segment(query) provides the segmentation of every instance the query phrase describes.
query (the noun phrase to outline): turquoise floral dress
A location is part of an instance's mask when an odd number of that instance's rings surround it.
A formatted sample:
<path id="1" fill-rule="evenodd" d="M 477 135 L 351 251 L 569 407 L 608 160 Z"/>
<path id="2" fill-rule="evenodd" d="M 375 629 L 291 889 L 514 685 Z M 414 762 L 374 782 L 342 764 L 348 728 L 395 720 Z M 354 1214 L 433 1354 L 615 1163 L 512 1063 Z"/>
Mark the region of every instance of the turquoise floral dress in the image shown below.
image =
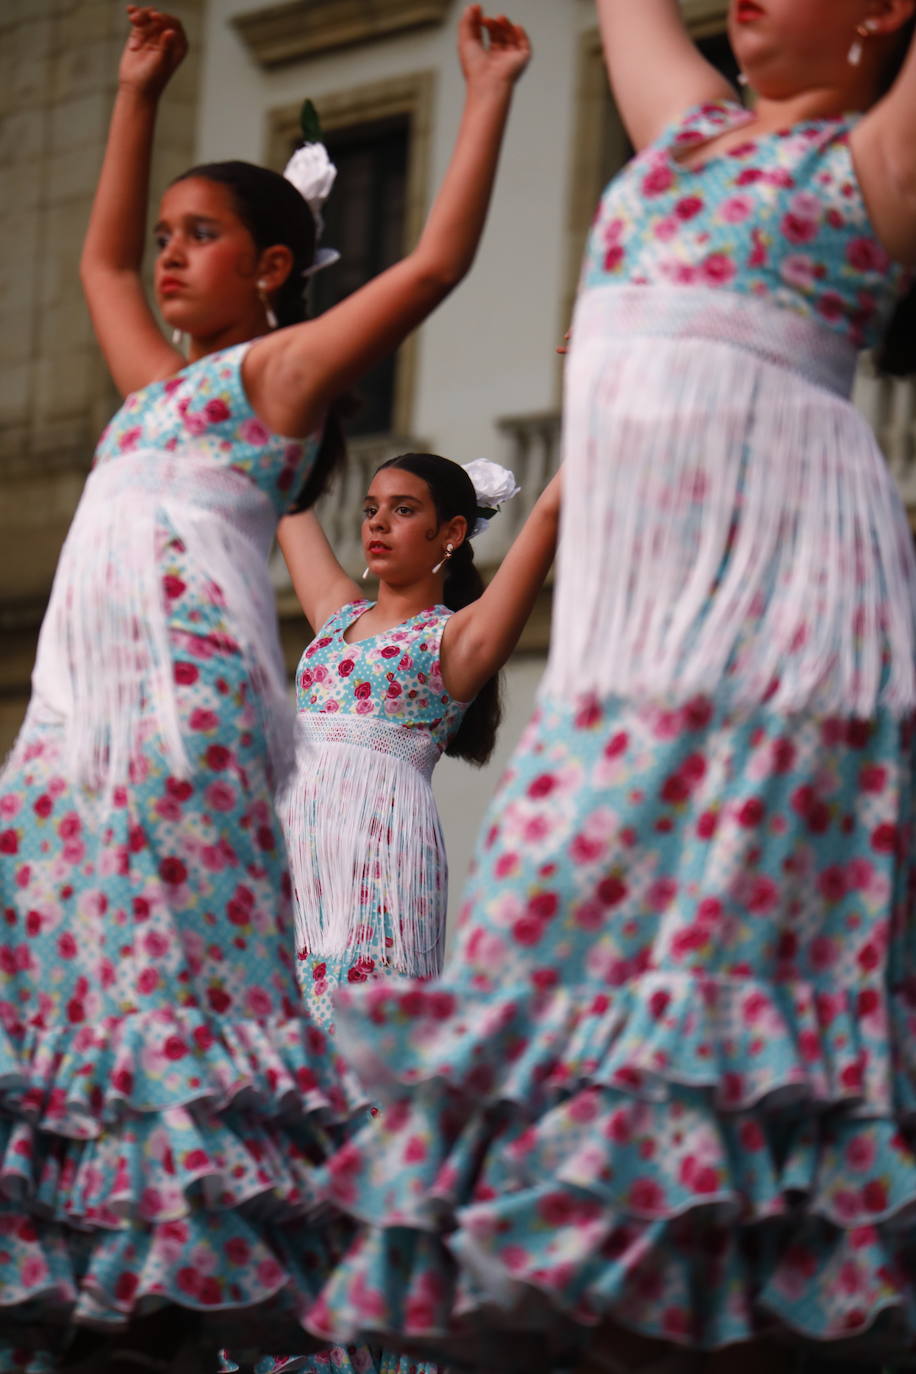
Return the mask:
<path id="1" fill-rule="evenodd" d="M 382 633 L 348 642 L 346 634 L 358 634 L 358 620 L 374 603 L 361 601 L 344 606 L 329 619 L 302 655 L 296 677 L 299 734 L 297 768 L 280 808 L 291 860 L 300 976 L 310 1010 L 324 1026 L 332 1024 L 332 992 L 341 981 L 351 985 L 382 975 L 426 976 L 439 972 L 444 944 L 448 878 L 446 852 L 430 783 L 432 771 L 461 724 L 467 705 L 452 698 L 443 684 L 440 665 L 441 637 L 452 613 L 444 606 L 433 607 Z"/>
<path id="2" fill-rule="evenodd" d="M 875 1356 L 898 1352 L 916 1337 L 913 1218 L 916 1201 L 916 867 L 914 863 L 914 560 L 906 519 L 868 427 L 847 400 L 858 348 L 875 340 L 907 283 L 875 239 L 850 160 L 848 120 L 816 120 L 703 156 L 702 143 L 752 117 L 726 101 L 695 110 L 626 168 L 604 195 L 589 241 L 566 378 L 564 508 L 551 656 L 536 712 L 484 821 L 452 956 L 436 982 L 343 989 L 338 998 L 337 1038 L 385 1108 L 331 1163 L 330 1196 L 354 1221 L 353 1243 L 308 1319 L 314 1331 L 347 1340 L 369 1331 L 490 1366 L 529 1368 L 571 1361 L 605 1321 L 700 1351 L 771 1335 Z"/>
<path id="3" fill-rule="evenodd" d="M 431 607 L 383 633 L 358 639 L 360 616 L 374 604 L 364 600 L 345 605 L 331 616 L 302 655 L 296 676 L 299 735 L 296 771 L 281 799 L 279 809 L 290 857 L 295 905 L 299 972 L 305 1005 L 314 1022 L 333 1035 L 333 997 L 338 987 L 438 973 L 444 944 L 448 878 L 446 854 L 430 780 L 433 769 L 460 726 L 467 706 L 446 692 L 440 669 L 441 637 L 452 613 L 444 606 Z M 254 1367 L 258 1374 L 304 1369 L 319 1374 L 435 1374 L 435 1368 L 374 1346 L 334 1347 L 306 1359 L 267 1357 Z M 238 1368 L 227 1356 L 222 1370 Z"/>
<path id="4" fill-rule="evenodd" d="M 29 715 L 0 778 L 0 893 L 4 918 L 0 957 L 0 1285 L 1 1369 L 26 1367 L 32 1346 L 47 1351 L 28 1368 L 49 1368 L 72 1323 L 113 1329 L 164 1304 L 176 1304 L 258 1332 L 260 1322 L 296 1321 L 320 1247 L 301 1217 L 314 1202 L 314 1171 L 336 1125 L 356 1110 L 325 1034 L 302 1009 L 296 977 L 287 860 L 272 797 L 293 740 L 283 741 L 283 679 L 265 559 L 273 527 L 314 460 L 315 443 L 271 435 L 251 410 L 241 382 L 242 346 L 215 354 L 130 396 L 104 433 L 61 563 L 45 624 Z M 288 1219 L 299 1220 L 299 1232 L 280 1232 Z"/>

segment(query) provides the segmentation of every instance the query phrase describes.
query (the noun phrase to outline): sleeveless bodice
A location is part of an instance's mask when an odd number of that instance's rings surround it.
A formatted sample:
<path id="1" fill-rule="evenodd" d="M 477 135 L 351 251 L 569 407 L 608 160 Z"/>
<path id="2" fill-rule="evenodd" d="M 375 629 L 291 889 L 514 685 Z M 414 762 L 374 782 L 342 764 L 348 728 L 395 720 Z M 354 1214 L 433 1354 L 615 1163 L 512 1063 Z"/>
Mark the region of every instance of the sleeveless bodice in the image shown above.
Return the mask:
<path id="1" fill-rule="evenodd" d="M 584 267 L 583 286 L 621 284 L 711 287 L 753 296 L 809 317 L 861 348 L 873 345 L 909 279 L 905 269 L 892 263 L 877 238 L 858 184 L 849 149 L 850 118 L 811 120 L 781 131 L 754 136 L 749 130 L 747 139 L 690 167 L 681 160 L 693 147 L 754 119 L 738 102 L 724 100 L 697 107 L 634 159 L 605 191 L 591 233 Z"/>
<path id="2" fill-rule="evenodd" d="M 442 635 L 451 613 L 445 606 L 431 607 L 397 626 L 357 642 L 347 643 L 344 634 L 373 603 L 367 599 L 347 604 L 331 617 L 303 653 L 296 675 L 297 706 L 300 713 L 337 714 L 379 719 L 428 734 L 443 752 L 468 707 L 448 694 L 441 677 L 440 652 Z"/>
<path id="3" fill-rule="evenodd" d="M 248 477 L 270 498 L 278 516 L 283 513 L 304 477 L 308 459 L 314 448 L 314 439 L 292 439 L 273 434 L 255 414 L 245 393 L 240 371 L 250 341 L 207 356 L 181 370 L 177 375 L 152 383 L 129 395 L 101 435 L 94 458 L 94 467 L 117 460 L 120 455 L 147 448 L 180 455 L 192 449 L 197 457 L 205 453 L 217 466 L 231 469 Z"/>

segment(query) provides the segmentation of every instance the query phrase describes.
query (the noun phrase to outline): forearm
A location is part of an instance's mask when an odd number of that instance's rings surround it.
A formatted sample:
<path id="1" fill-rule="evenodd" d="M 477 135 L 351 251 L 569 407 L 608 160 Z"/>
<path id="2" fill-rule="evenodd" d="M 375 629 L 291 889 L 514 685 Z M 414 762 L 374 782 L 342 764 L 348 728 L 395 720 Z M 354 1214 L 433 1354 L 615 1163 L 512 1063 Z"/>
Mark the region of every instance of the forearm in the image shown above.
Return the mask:
<path id="1" fill-rule="evenodd" d="M 278 543 L 287 566 L 295 593 L 305 616 L 315 630 L 337 609 L 361 593 L 339 563 L 314 511 L 310 509 L 281 519 L 277 534 Z"/>
<path id="2" fill-rule="evenodd" d="M 466 274 L 473 260 L 484 226 L 493 188 L 504 130 L 511 103 L 512 86 L 506 81 L 488 81 L 469 88 L 461 123 L 450 163 L 418 244 L 411 256 L 420 267 L 445 285 L 455 284 Z"/>
<path id="3" fill-rule="evenodd" d="M 81 266 L 84 276 L 94 269 L 139 272 L 143 259 L 153 138 L 158 101 L 156 97 L 122 86 L 118 91 L 112 112 L 103 162 L 82 252 Z"/>

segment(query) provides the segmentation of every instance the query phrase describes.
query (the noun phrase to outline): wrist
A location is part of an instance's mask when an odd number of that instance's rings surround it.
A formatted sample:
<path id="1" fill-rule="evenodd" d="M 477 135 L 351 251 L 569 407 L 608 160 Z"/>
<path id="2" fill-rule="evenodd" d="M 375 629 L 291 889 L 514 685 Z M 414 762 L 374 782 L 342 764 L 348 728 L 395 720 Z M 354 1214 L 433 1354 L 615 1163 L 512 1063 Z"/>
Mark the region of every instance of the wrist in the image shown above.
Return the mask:
<path id="1" fill-rule="evenodd" d="M 513 80 L 505 76 L 490 73 L 468 76 L 467 83 L 467 95 L 469 99 L 508 104 L 511 99 L 515 84 Z"/>
<path id="2" fill-rule="evenodd" d="M 119 80 L 117 88 L 117 95 L 120 100 L 133 104 L 140 108 L 156 110 L 161 93 L 161 88 L 155 89 L 127 80 Z"/>

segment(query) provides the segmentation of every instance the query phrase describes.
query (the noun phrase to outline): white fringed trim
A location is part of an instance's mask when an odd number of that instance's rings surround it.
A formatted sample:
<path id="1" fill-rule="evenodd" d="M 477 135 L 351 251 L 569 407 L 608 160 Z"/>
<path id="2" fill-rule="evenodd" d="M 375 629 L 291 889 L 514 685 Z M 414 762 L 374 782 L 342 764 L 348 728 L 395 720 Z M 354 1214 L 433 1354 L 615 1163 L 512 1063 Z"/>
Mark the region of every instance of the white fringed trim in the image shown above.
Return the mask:
<path id="1" fill-rule="evenodd" d="M 278 801 L 278 812 L 285 831 L 294 891 L 297 947 L 317 956 L 348 954 L 378 958 L 384 932 L 390 941 L 383 946 L 385 961 L 401 972 L 416 976 L 434 975 L 441 966 L 447 898 L 447 862 L 443 838 L 429 778 L 440 751 L 428 734 L 373 717 L 299 713 L 296 772 Z M 367 900 L 371 892 L 380 893 L 387 912 L 369 908 Z"/>
<path id="2" fill-rule="evenodd" d="M 156 543 L 164 529 L 182 541 L 191 562 L 222 591 L 226 621 L 243 654 L 264 723 L 276 777 L 284 777 L 292 762 L 292 717 L 279 642 L 266 552 L 277 520 L 269 499 L 249 478 L 218 465 L 207 453 L 174 455 L 156 449 L 128 453 L 97 467 L 89 478 L 61 554 L 40 638 L 33 678 L 32 719 L 56 723 L 64 730 L 66 767 L 71 780 L 104 794 L 128 778 L 131 757 L 149 734 L 157 733 L 170 770 L 179 778 L 191 775 L 175 693 L 166 604 Z"/>
<path id="3" fill-rule="evenodd" d="M 632 287 L 589 290 L 579 299 L 567 376 L 564 491 L 557 605 L 545 690 L 567 696 L 584 692 L 658 697 L 675 703 L 703 693 L 745 708 L 767 701 L 775 708 L 871 716 L 880 704 L 901 715 L 916 706 L 914 670 L 916 567 L 905 513 L 869 426 L 849 402 L 826 388 L 849 377 L 844 341 L 812 322 L 751 299 L 716 291 Z"/>

